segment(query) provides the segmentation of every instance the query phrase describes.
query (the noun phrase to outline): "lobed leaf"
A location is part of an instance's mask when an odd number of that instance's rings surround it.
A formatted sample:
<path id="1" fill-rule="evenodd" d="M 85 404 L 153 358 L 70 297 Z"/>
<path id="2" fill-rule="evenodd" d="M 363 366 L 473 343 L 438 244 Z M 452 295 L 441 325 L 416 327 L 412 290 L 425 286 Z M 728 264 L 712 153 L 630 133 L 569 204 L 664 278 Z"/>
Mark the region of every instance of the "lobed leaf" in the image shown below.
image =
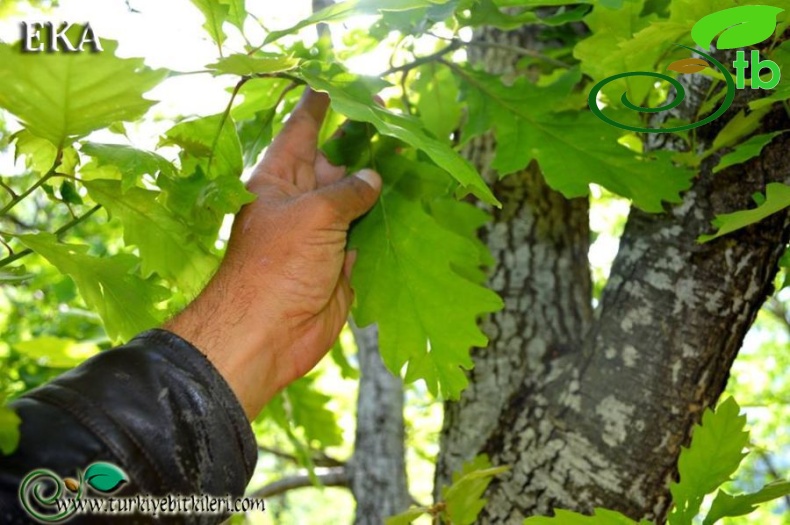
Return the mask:
<path id="1" fill-rule="evenodd" d="M 530 517 L 524 520 L 523 525 L 637 525 L 637 522 L 615 511 L 600 508 L 596 508 L 591 516 L 561 509 L 556 510 L 554 517 L 536 516 Z M 638 525 L 652 525 L 652 523 L 646 520 L 641 520 Z"/>
<path id="2" fill-rule="evenodd" d="M 731 495 L 722 490 L 719 490 L 716 497 L 713 501 L 709 511 L 703 522 L 703 525 L 712 525 L 717 521 L 725 517 L 734 517 L 748 514 L 756 510 L 758 504 L 766 502 L 789 495 L 790 493 L 790 481 L 778 481 L 765 486 L 756 493 L 737 495 Z"/>
<path id="3" fill-rule="evenodd" d="M 720 161 L 713 170 L 713 173 L 717 173 L 731 166 L 743 163 L 759 155 L 765 146 L 769 144 L 775 137 L 786 131 L 778 131 L 776 132 L 756 135 L 735 147 L 734 150 L 721 157 Z"/>
<path id="4" fill-rule="evenodd" d="M 682 448 L 678 463 L 679 481 L 670 485 L 674 505 L 669 517 L 669 525 L 680 525 L 690 523 L 699 511 L 704 496 L 711 493 L 724 483 L 728 481 L 746 455 L 743 451 L 749 441 L 749 433 L 745 431 L 746 417 L 739 414 L 740 408 L 732 397 L 719 404 L 715 411 L 708 409 L 704 412 L 701 423 L 694 427 L 690 446 Z"/>
<path id="5" fill-rule="evenodd" d="M 115 342 L 129 340 L 140 332 L 158 325 L 162 319 L 162 312 L 156 309 L 155 305 L 167 296 L 165 289 L 141 278 L 133 272 L 140 260 L 130 254 L 121 254 L 108 257 L 94 257 L 86 254 L 88 246 L 59 243 L 54 235 L 47 233 L 18 236 L 20 242 L 46 259 L 62 273 L 70 276 L 76 284 L 82 297 L 88 306 L 99 314 L 110 339 Z"/>
<path id="6" fill-rule="evenodd" d="M 448 487 L 442 487 L 442 496 L 445 504 L 444 513 L 446 517 L 446 522 L 458 525 L 470 525 L 475 523 L 479 514 L 488 502 L 483 495 L 494 477 L 509 470 L 509 466 L 492 467 L 487 455 L 480 455 L 464 464 L 460 472 L 453 473 L 453 483 Z"/>
<path id="7" fill-rule="evenodd" d="M 479 245 L 473 239 L 446 228 L 430 215 L 421 201 L 428 191 L 419 177 L 448 177 L 429 165 L 412 162 L 400 156 L 377 158 L 377 167 L 386 184 L 379 202 L 352 230 L 349 244 L 359 250 L 352 283 L 357 293 L 354 318 L 362 326 L 378 322 L 380 348 L 383 360 L 390 370 L 397 375 L 408 362 L 405 381 L 424 379 L 430 391 L 437 395 L 440 387 L 446 398 L 457 398 L 468 382 L 462 368 L 472 368 L 469 347 L 486 345 L 487 339 L 476 323 L 480 315 L 498 310 L 503 304 L 497 295 L 480 284 L 465 277 L 478 269 L 481 263 Z M 477 217 L 477 210 L 472 206 L 459 204 Z"/>
<path id="8" fill-rule="evenodd" d="M 497 138 L 497 150 L 491 165 L 502 176 L 522 170 L 533 160 L 537 161 L 549 185 L 569 198 L 587 195 L 590 183 L 595 183 L 633 201 L 636 206 L 651 212 L 663 212 L 663 201 L 680 202 L 679 193 L 689 187 L 693 171 L 673 165 L 668 152 L 653 152 L 653 159 L 640 156 L 618 143 L 621 131 L 602 122 L 589 112 L 573 112 L 553 113 L 550 108 L 569 94 L 579 79 L 579 70 L 569 72 L 548 87 L 538 87 L 521 78 L 508 87 L 499 77 L 480 72 L 458 70 L 463 82 L 462 89 L 469 108 L 468 119 L 462 130 L 465 141 L 492 128 Z"/>
<path id="9" fill-rule="evenodd" d="M 338 424 L 336 414 L 328 407 L 331 397 L 317 390 L 315 384 L 315 376 L 306 376 L 295 381 L 282 390 L 264 409 L 262 416 L 270 418 L 279 426 L 289 434 L 293 441 L 297 438 L 293 434 L 294 428 L 301 428 L 309 446 L 314 442 L 322 448 L 340 445 L 343 441 L 342 432 Z"/>
<path id="10" fill-rule="evenodd" d="M 137 188 L 130 188 L 125 192 L 117 181 L 102 180 L 84 181 L 86 188 L 93 199 L 119 218 L 124 228 L 124 238 L 127 244 L 135 245 L 139 248 L 143 276 L 148 277 L 154 273 L 172 280 L 186 293 L 197 293 L 204 284 L 218 263 L 216 257 L 202 249 L 190 228 L 167 210 L 157 199 L 161 192 Z"/>
<path id="11" fill-rule="evenodd" d="M 227 19 L 230 13 L 230 5 L 220 0 L 191 0 L 192 4 L 196 6 L 201 12 L 205 18 L 204 28 L 215 43 L 221 48 L 226 39 L 226 35 L 222 26 Z"/>
<path id="12" fill-rule="evenodd" d="M 370 90 L 360 78 L 343 71 L 335 66 L 325 66 L 317 62 L 309 62 L 300 67 L 299 74 L 313 89 L 328 93 L 331 99 L 332 108 L 352 120 L 371 123 L 383 135 L 397 138 L 422 151 L 435 163 L 453 176 L 461 184 L 462 191 L 471 192 L 488 203 L 499 204 L 491 191 L 471 164 L 443 142 L 427 134 L 416 119 L 389 111 L 376 103 Z"/>
<path id="13" fill-rule="evenodd" d="M 135 120 L 141 116 L 155 103 L 141 96 L 165 78 L 167 70 L 152 70 L 144 66 L 142 59 L 122 59 L 114 55 L 117 45 L 115 41 L 101 40 L 105 51 L 97 53 L 22 53 L 19 45 L 0 44 L 0 106 L 15 115 L 30 132 L 60 148 L 85 135 L 119 121 Z"/>
<path id="14" fill-rule="evenodd" d="M 140 150 L 129 146 L 112 144 L 103 144 L 87 142 L 81 146 L 81 152 L 96 159 L 96 166 L 116 166 L 122 175 L 122 190 L 125 191 L 136 185 L 142 176 L 146 174 L 154 176 L 161 172 L 166 175 L 175 176 L 176 170 L 172 163 L 155 153 Z"/>
<path id="15" fill-rule="evenodd" d="M 159 145 L 176 145 L 183 149 L 180 154 L 182 171 L 186 174 L 191 174 L 199 167 L 208 178 L 230 177 L 237 178 L 241 175 L 243 168 L 243 162 L 240 141 L 234 124 L 231 118 L 220 114 L 180 122 L 168 130 Z"/>
<path id="16" fill-rule="evenodd" d="M 779 183 L 769 183 L 766 187 L 765 200 L 754 209 L 737 211 L 729 214 L 717 215 L 711 224 L 719 230 L 715 233 L 698 236 L 698 242 L 703 243 L 733 232 L 758 222 L 773 214 L 781 211 L 790 206 L 790 186 Z"/>

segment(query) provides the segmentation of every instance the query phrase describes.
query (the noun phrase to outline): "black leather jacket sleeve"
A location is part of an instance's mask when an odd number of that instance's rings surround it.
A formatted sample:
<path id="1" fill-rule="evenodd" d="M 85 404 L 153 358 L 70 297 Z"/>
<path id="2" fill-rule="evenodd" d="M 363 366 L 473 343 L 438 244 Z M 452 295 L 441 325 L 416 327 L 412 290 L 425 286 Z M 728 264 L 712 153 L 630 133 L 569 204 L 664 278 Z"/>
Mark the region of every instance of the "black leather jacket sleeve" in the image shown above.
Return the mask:
<path id="1" fill-rule="evenodd" d="M 33 523 L 21 509 L 18 497 L 19 483 L 30 470 L 46 467 L 62 477 L 75 477 L 77 471 L 97 461 L 113 462 L 127 473 L 130 481 L 117 495 L 146 494 L 181 494 L 242 495 L 252 475 L 257 456 L 254 436 L 241 406 L 228 385 L 206 357 L 188 342 L 165 330 L 151 330 L 140 335 L 124 346 L 103 352 L 63 375 L 15 400 L 11 405 L 21 418 L 19 447 L 12 455 L 0 457 L 0 524 Z M 218 523 L 223 517 L 180 517 L 171 521 L 179 523 Z M 70 523 L 119 523 L 115 520 L 88 516 Z M 152 523 L 152 519 L 128 519 L 124 522 Z"/>

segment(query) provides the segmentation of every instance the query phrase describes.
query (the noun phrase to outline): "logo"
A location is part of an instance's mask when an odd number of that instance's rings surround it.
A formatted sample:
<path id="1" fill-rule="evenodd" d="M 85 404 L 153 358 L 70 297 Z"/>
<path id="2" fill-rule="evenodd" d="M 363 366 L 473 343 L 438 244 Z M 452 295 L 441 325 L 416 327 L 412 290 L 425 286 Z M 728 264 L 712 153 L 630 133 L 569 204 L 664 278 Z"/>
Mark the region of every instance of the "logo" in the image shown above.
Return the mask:
<path id="1" fill-rule="evenodd" d="M 88 22 L 82 25 L 64 22 L 58 26 L 51 22 L 21 22 L 21 51 L 28 53 L 37 53 L 44 52 L 53 53 L 62 51 L 71 53 L 84 52 L 87 45 L 88 50 L 94 53 L 104 51 L 100 41 Z"/>
<path id="2" fill-rule="evenodd" d="M 61 478 L 51 470 L 45 469 L 37 469 L 27 474 L 20 484 L 19 495 L 20 502 L 23 508 L 30 516 L 43 523 L 61 522 L 71 518 L 77 511 L 77 503 L 85 497 L 90 490 L 102 495 L 108 495 L 114 493 L 129 480 L 125 472 L 114 464 L 103 462 L 96 462 L 88 466 L 84 472 L 78 469 L 76 478 Z M 53 512 L 47 513 L 47 508 Z"/>
<path id="3" fill-rule="evenodd" d="M 165 515 L 208 515 L 225 517 L 229 514 L 236 514 L 254 511 L 265 511 L 265 502 L 262 498 L 204 494 L 158 494 L 137 493 L 125 496 L 120 496 L 113 494 L 130 481 L 125 471 L 113 464 L 105 462 L 94 462 L 84 470 L 77 470 L 76 477 L 62 478 L 49 469 L 36 469 L 27 474 L 20 484 L 19 498 L 22 509 L 38 523 L 61 523 L 83 515 L 127 516 L 136 514 L 151 516 L 152 520 Z M 90 497 L 93 492 L 100 497 Z"/>
<path id="4" fill-rule="evenodd" d="M 683 131 L 699 127 L 709 123 L 724 114 L 733 102 L 737 89 L 745 89 L 747 67 L 751 72 L 751 89 L 772 89 L 778 85 L 781 75 L 778 65 L 773 61 L 761 59 L 758 51 L 752 50 L 748 61 L 744 50 L 737 51 L 733 67 L 736 72 L 736 78 L 718 61 L 706 53 L 681 44 L 675 44 L 705 58 L 688 58 L 672 62 L 666 69 L 683 74 L 696 73 L 712 65 L 722 74 L 726 83 L 725 97 L 717 110 L 701 121 L 679 126 L 662 129 L 633 126 L 615 121 L 603 113 L 596 103 L 598 94 L 608 83 L 622 78 L 638 76 L 651 77 L 668 82 L 677 90 L 674 99 L 665 105 L 653 108 L 637 106 L 628 99 L 624 91 L 620 100 L 626 108 L 642 113 L 657 113 L 673 109 L 682 103 L 686 94 L 683 85 L 674 78 L 666 74 L 646 71 L 620 73 L 606 78 L 593 86 L 588 97 L 588 104 L 593 113 L 604 122 L 622 129 L 645 133 L 666 133 Z M 717 35 L 722 33 L 715 45 L 719 50 L 750 46 L 763 42 L 773 35 L 776 27 L 776 16 L 785 9 L 762 5 L 751 5 L 727 9 L 707 15 L 695 24 L 691 32 L 692 39 L 701 48 L 707 51 Z M 769 80 L 762 80 L 760 73 L 767 69 L 772 74 Z"/>

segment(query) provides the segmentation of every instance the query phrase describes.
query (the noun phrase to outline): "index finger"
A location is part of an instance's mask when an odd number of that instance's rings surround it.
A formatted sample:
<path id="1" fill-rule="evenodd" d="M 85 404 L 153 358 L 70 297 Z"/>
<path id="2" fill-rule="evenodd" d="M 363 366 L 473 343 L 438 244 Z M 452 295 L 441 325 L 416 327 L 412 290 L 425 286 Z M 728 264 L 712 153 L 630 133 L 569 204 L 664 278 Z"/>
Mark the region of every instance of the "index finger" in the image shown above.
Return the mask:
<path id="1" fill-rule="evenodd" d="M 308 87 L 299 102 L 294 109 L 280 132 L 270 145 L 264 159 L 264 164 L 273 163 L 276 169 L 272 170 L 279 177 L 286 178 L 295 183 L 300 183 L 302 178 L 308 177 L 316 159 L 318 135 L 329 105 L 329 97 L 324 93 L 315 92 Z"/>

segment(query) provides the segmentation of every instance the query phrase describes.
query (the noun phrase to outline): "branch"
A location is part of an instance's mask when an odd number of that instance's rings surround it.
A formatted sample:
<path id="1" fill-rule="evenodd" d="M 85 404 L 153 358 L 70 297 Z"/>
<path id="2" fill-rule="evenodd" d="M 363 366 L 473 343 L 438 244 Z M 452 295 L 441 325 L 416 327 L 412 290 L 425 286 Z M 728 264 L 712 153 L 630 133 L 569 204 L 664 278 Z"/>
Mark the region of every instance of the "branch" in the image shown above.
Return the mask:
<path id="1" fill-rule="evenodd" d="M 3 183 L 2 178 L 0 178 L 0 187 L 1 187 L 7 191 L 10 195 L 12 199 L 17 197 L 17 195 L 11 187 L 4 182 Z"/>
<path id="2" fill-rule="evenodd" d="M 790 334 L 790 313 L 784 304 L 775 297 L 770 297 L 765 305 L 765 309 L 774 316 L 781 323 Z"/>
<path id="3" fill-rule="evenodd" d="M 101 208 L 101 205 L 97 204 L 84 214 L 73 219 L 59 228 L 59 229 L 54 232 L 57 238 L 75 226 L 79 224 L 88 218 Z M 4 267 L 13 262 L 32 253 L 32 249 L 26 248 L 26 249 L 2 259 L 0 259 L 0 268 Z"/>
<path id="4" fill-rule="evenodd" d="M 316 455 L 311 458 L 313 464 L 318 467 L 342 467 L 346 465 L 346 463 L 331 457 L 321 452 L 317 452 Z M 270 454 L 280 458 L 288 460 L 298 464 L 300 460 L 295 456 L 282 450 L 259 445 L 258 450 L 262 452 Z"/>
<path id="5" fill-rule="evenodd" d="M 315 487 L 309 474 L 299 474 L 284 478 L 269 484 L 253 492 L 249 497 L 258 498 L 267 498 L 279 495 L 294 489 L 309 487 Z M 316 477 L 323 487 L 349 487 L 349 477 L 345 467 L 335 467 L 327 470 L 325 473 L 316 473 Z"/>
<path id="6" fill-rule="evenodd" d="M 56 171 L 60 164 L 62 159 L 62 150 L 58 150 L 55 160 L 51 168 L 29 188 L 21 194 L 17 195 L 5 206 L 0 211 L 0 216 L 4 215 L 44 183 L 55 175 Z"/>
<path id="7" fill-rule="evenodd" d="M 770 455 L 767 451 L 763 450 L 757 450 L 758 454 L 761 460 L 765 465 L 769 473 L 773 476 L 775 480 L 784 480 L 784 478 L 779 472 L 773 463 L 771 459 Z M 790 507 L 790 495 L 786 495 L 783 497 L 785 506 Z"/>
<path id="8" fill-rule="evenodd" d="M 426 63 L 440 59 L 447 54 L 461 48 L 464 43 L 460 40 L 454 39 L 448 46 L 436 52 L 426 56 L 418 58 L 411 62 L 398 66 L 390 68 L 381 74 L 382 77 L 397 72 L 407 72 Z"/>
<path id="9" fill-rule="evenodd" d="M 534 50 L 526 48 L 494 42 L 490 42 L 478 40 L 463 42 L 463 46 L 469 46 L 473 47 L 498 49 L 511 52 L 518 55 L 529 56 L 566 69 L 571 67 L 569 64 Z M 440 36 L 429 32 L 427 34 L 441 40 L 455 41 L 458 40 Z"/>
<path id="10" fill-rule="evenodd" d="M 224 126 L 230 114 L 233 103 L 241 87 L 251 78 L 247 76 L 243 76 L 236 84 L 232 92 L 231 96 L 221 117 L 218 129 L 213 140 L 206 169 L 206 176 L 208 177 L 210 173 L 212 161 L 213 161 L 216 148 Z"/>

